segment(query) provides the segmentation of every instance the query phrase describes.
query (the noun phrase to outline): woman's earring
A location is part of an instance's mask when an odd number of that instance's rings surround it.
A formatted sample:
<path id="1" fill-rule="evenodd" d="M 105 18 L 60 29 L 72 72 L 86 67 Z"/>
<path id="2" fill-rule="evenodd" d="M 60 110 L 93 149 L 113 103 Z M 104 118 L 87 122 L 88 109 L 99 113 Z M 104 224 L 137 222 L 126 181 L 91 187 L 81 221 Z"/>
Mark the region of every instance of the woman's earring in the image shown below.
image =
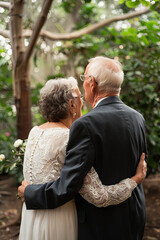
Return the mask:
<path id="1" fill-rule="evenodd" d="M 73 118 L 77 117 L 76 116 L 76 112 L 73 113 Z"/>

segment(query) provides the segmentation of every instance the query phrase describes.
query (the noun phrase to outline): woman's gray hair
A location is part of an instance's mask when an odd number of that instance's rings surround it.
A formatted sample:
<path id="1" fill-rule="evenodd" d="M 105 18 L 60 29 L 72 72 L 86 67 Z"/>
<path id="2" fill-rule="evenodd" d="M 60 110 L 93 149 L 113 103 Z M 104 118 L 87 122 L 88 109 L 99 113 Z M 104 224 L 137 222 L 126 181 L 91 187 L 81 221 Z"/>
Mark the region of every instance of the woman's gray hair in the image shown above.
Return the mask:
<path id="1" fill-rule="evenodd" d="M 61 78 L 47 81 L 43 88 L 41 89 L 40 94 L 40 98 L 39 105 L 41 113 L 44 118 L 50 122 L 57 122 L 61 120 L 59 119 L 65 119 L 68 115 L 69 111 L 69 107 L 68 105 L 69 99 L 73 99 L 73 98 L 77 97 L 76 91 L 75 91 L 78 87 L 77 80 L 72 77 L 67 78 L 69 79 Z"/>
<path id="2" fill-rule="evenodd" d="M 88 71 L 87 75 L 90 75 L 94 77 L 96 82 L 97 82 L 98 86 L 100 92 L 109 92 L 117 94 L 118 93 L 119 94 L 121 87 L 122 82 L 123 84 L 124 74 L 122 68 L 122 67 L 119 61 L 105 57 L 100 56 L 91 59 L 88 61 L 92 64 L 89 64 Z"/>

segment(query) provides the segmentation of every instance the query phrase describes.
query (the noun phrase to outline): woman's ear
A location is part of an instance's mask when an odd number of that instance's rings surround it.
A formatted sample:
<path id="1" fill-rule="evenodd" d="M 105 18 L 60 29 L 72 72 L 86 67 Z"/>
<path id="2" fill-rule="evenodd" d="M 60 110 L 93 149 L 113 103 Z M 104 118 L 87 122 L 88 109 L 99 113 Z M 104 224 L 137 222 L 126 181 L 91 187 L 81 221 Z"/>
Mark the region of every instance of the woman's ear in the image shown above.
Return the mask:
<path id="1" fill-rule="evenodd" d="M 68 101 L 69 106 L 69 110 L 72 115 L 74 113 L 76 109 L 76 105 L 73 99 L 69 99 L 69 103 Z"/>

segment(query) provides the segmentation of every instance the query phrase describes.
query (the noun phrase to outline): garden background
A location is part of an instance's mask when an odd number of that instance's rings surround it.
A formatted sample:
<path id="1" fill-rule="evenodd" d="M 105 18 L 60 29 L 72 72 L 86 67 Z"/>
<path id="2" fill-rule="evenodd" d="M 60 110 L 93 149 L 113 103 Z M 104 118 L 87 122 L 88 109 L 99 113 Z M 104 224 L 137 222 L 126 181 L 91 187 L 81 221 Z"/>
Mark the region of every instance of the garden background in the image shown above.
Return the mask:
<path id="1" fill-rule="evenodd" d="M 101 55 L 120 60 L 123 66 L 125 77 L 121 92 L 121 100 L 144 115 L 146 122 L 146 132 L 149 157 L 148 162 L 148 177 L 144 183 L 147 205 L 147 223 L 145 239 L 152 240 L 160 239 L 160 217 L 158 211 L 160 212 L 160 192 L 158 188 L 160 180 L 160 27 L 160 0 L 110 0 L 106 1 L 94 0 L 27 0 L 11 0 L 10 2 L 0 1 L 0 153 L 6 157 L 0 160 L 0 223 L 3 239 L 8 239 L 11 235 L 15 240 L 18 226 L 3 227 L 6 223 L 11 222 L 19 215 L 20 203 L 16 198 L 17 186 L 22 180 L 22 166 L 19 161 L 19 157 L 15 157 L 14 146 L 15 139 L 26 139 L 32 126 L 38 125 L 44 122 L 38 110 L 39 91 L 48 79 L 73 76 L 78 80 L 80 88 L 83 94 L 82 83 L 79 79 L 79 75 L 84 73 L 88 60 L 93 57 Z M 84 102 L 83 114 L 92 109 Z M 8 215 L 9 209 L 15 210 Z"/>

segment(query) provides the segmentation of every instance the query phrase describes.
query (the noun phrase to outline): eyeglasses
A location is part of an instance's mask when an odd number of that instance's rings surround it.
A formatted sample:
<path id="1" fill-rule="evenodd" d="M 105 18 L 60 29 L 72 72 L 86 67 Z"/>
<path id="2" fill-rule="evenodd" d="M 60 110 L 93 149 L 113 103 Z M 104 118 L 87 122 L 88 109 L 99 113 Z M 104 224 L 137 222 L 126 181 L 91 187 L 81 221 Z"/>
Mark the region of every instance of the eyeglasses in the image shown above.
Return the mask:
<path id="1" fill-rule="evenodd" d="M 84 99 L 84 96 L 82 94 L 81 96 L 73 97 L 76 98 L 80 98 L 82 101 L 83 103 Z"/>
<path id="2" fill-rule="evenodd" d="M 81 81 L 85 81 L 85 78 L 88 77 L 93 77 L 90 75 L 80 75 L 80 79 Z M 95 79 L 95 82 L 98 86 L 98 83 Z"/>
<path id="3" fill-rule="evenodd" d="M 84 81 L 86 77 L 91 77 L 91 75 L 80 75 L 80 80 L 83 81 Z"/>

